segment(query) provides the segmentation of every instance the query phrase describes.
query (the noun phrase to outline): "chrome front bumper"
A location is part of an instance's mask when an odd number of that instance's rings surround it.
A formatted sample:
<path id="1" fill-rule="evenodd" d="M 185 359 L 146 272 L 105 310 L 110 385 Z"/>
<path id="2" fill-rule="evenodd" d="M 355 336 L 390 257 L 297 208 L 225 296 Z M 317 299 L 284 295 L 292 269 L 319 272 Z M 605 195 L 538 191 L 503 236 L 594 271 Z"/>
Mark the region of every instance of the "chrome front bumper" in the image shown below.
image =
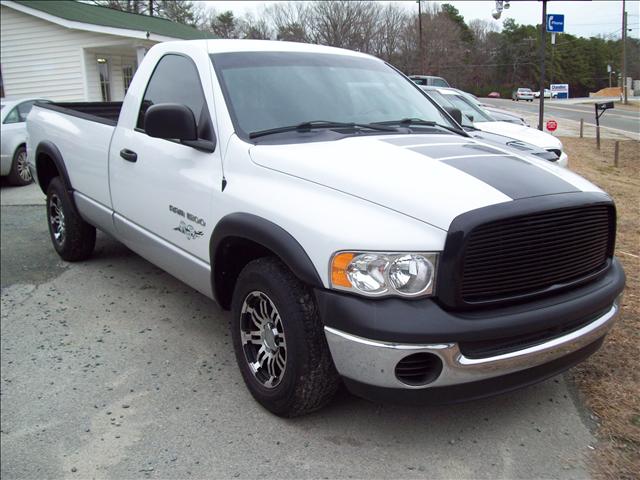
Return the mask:
<path id="1" fill-rule="evenodd" d="M 379 387 L 407 389 L 421 389 L 454 385 L 479 381 L 508 374 L 542 365 L 570 354 L 597 341 L 609 331 L 619 311 L 619 302 L 617 299 L 606 313 L 583 327 L 567 334 L 527 348 L 496 356 L 470 359 L 464 356 L 457 343 L 427 344 L 408 344 L 390 343 L 358 337 L 330 327 L 325 327 L 325 333 L 335 366 L 342 376 L 366 384 Z M 415 386 L 402 383 L 395 375 L 395 368 L 398 362 L 406 356 L 422 352 L 438 355 L 442 362 L 442 371 L 434 381 L 425 385 Z"/>

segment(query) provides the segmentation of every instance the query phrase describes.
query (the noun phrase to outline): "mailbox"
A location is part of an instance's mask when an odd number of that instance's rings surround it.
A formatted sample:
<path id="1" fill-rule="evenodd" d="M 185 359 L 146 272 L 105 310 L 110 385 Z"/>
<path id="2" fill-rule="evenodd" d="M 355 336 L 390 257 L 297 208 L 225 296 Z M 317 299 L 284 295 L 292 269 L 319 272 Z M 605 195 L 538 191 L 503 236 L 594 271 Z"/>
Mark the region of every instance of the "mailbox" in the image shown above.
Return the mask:
<path id="1" fill-rule="evenodd" d="M 612 101 L 608 101 L 610 102 L 604 102 L 596 103 L 596 110 L 600 110 L 601 111 L 614 108 L 614 102 Z"/>

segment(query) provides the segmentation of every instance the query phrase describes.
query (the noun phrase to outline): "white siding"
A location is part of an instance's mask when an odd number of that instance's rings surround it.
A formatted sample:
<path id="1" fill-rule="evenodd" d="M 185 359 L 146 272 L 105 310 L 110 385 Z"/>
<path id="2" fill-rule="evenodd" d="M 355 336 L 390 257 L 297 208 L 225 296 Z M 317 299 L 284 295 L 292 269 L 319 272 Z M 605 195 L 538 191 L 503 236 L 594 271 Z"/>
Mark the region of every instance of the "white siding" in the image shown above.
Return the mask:
<path id="1" fill-rule="evenodd" d="M 0 6 L 0 55 L 5 94 L 7 98 L 34 97 L 42 97 L 57 101 L 97 101 L 101 100 L 96 64 L 96 53 L 89 53 L 83 49 L 99 50 L 99 47 L 120 45 L 134 49 L 134 40 L 116 36 L 69 29 L 17 11 L 5 6 Z M 114 56 L 111 66 L 112 86 L 112 100 L 121 100 L 123 96 L 123 89 L 120 57 Z M 86 68 L 87 91 L 85 96 L 85 76 L 84 68 Z"/>

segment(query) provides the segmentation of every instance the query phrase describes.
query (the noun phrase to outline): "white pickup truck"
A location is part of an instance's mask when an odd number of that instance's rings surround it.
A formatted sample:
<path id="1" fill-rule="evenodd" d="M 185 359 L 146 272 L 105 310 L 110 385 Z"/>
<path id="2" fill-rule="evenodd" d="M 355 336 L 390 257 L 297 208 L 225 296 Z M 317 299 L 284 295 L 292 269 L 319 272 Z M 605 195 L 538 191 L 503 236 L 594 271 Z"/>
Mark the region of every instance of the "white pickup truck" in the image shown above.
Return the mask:
<path id="1" fill-rule="evenodd" d="M 28 163 L 47 198 L 47 212 L 53 247 L 67 261 L 85 260 L 93 251 L 98 228 L 231 311 L 231 333 L 239 367 L 250 393 L 270 411 L 283 416 L 300 415 L 326 405 L 342 380 L 355 394 L 381 401 L 451 402 L 510 390 L 556 375 L 598 350 L 618 311 L 625 276 L 614 254 L 616 212 L 611 198 L 583 178 L 538 157 L 469 137 L 452 118 L 461 112 L 443 110 L 425 96 L 418 86 L 385 62 L 363 54 L 321 46 L 284 42 L 216 40 L 164 43 L 153 47 L 142 62 L 123 103 L 36 104 L 28 118 Z"/>

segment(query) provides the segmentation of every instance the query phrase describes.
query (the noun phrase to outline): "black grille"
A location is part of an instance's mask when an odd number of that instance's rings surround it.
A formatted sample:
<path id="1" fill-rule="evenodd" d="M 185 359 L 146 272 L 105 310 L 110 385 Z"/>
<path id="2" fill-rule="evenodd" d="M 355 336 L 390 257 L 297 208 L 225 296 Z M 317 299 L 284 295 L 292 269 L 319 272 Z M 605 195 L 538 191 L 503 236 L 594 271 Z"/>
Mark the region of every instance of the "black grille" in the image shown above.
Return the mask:
<path id="1" fill-rule="evenodd" d="M 465 303 L 477 303 L 524 296 L 545 291 L 559 286 L 571 284 L 598 272 L 606 267 L 611 253 L 614 236 L 615 213 L 612 206 L 603 204 L 563 209 L 508 218 L 486 223 L 474 228 L 467 238 L 462 269 L 461 296 Z"/>

